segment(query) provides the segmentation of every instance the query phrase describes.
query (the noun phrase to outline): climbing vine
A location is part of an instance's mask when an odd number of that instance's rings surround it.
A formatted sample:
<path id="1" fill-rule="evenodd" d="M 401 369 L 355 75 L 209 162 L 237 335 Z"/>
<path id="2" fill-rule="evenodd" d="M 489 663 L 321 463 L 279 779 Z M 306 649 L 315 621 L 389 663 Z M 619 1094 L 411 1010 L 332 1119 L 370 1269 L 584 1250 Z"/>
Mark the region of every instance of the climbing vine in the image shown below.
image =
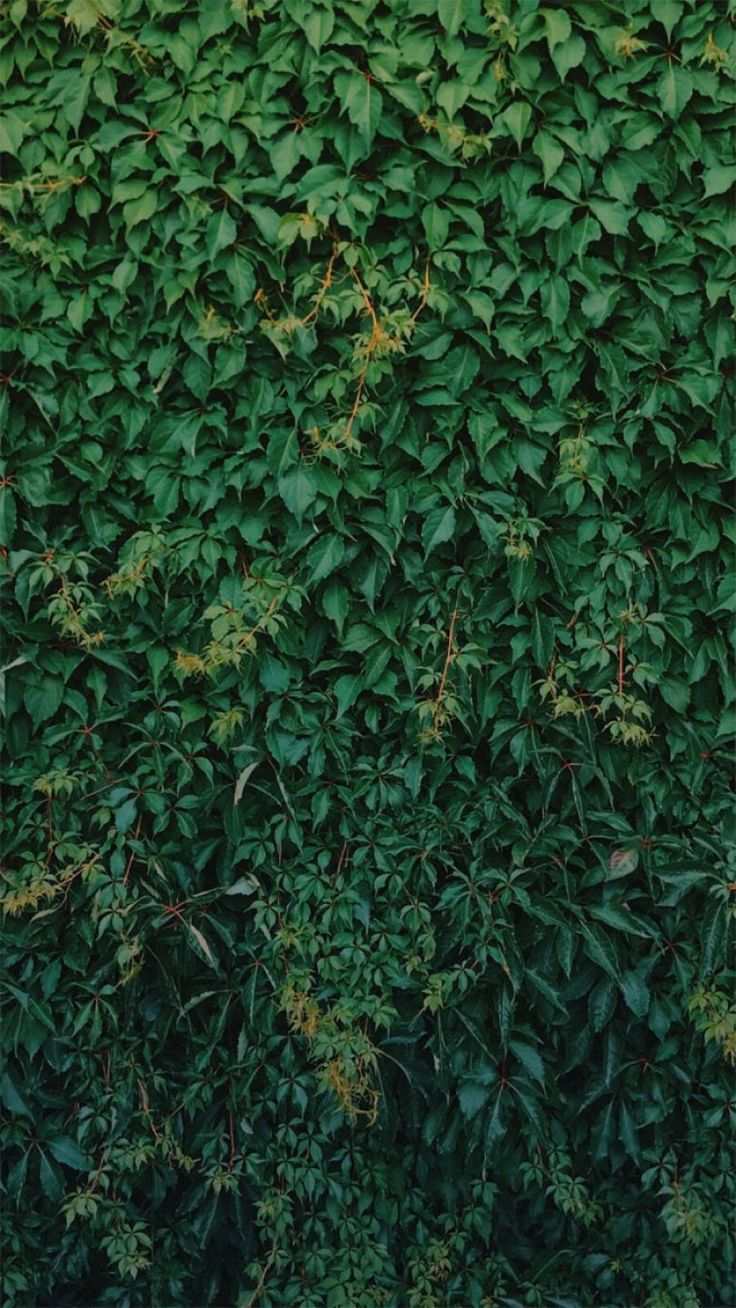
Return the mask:
<path id="1" fill-rule="evenodd" d="M 0 504 L 3 772 L 3 1302 L 7 1307 L 420 1308 L 726 1308 L 731 1305 L 735 1024 L 730 946 L 736 891 L 732 758 L 736 717 L 730 640 L 735 604 L 732 481 L 735 21 L 731 0 L 6 0 L 0 34 L 0 247 L 3 251 Z"/>

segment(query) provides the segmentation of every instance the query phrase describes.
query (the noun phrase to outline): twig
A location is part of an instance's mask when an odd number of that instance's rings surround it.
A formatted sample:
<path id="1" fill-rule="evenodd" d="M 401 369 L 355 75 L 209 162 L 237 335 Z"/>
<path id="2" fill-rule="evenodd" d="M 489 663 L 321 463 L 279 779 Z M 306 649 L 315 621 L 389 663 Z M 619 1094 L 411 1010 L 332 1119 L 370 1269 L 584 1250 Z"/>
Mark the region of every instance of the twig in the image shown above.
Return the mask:
<path id="1" fill-rule="evenodd" d="M 54 837 L 53 814 L 53 800 L 51 794 L 46 797 L 46 818 L 47 826 L 48 848 L 46 863 L 46 868 L 50 865 L 55 846 Z"/>
<path id="2" fill-rule="evenodd" d="M 36 180 L 32 178 L 21 178 L 11 182 L 7 181 L 0 182 L 0 189 L 7 190 L 19 187 L 28 191 L 54 192 L 68 186 L 80 186 L 86 182 L 86 177 L 67 176 L 55 179 L 45 180 Z"/>
<path id="3" fill-rule="evenodd" d="M 363 285 L 356 269 L 352 267 L 351 273 L 359 288 L 367 311 L 371 319 L 374 332 L 379 329 L 378 319 L 374 308 L 367 291 Z"/>
<path id="4" fill-rule="evenodd" d="M 452 656 L 452 647 L 457 617 L 458 616 L 457 609 L 452 612 L 448 636 L 446 655 L 436 702 L 438 709 L 444 696 L 449 668 Z"/>
<path id="5" fill-rule="evenodd" d="M 429 258 L 425 261 L 424 278 L 420 301 L 410 319 L 410 323 L 413 325 L 426 305 L 427 301 L 427 296 L 430 289 L 429 270 L 430 263 Z"/>
<path id="6" fill-rule="evenodd" d="M 143 1082 L 140 1078 L 136 1078 L 140 1096 L 142 1111 L 149 1125 L 156 1140 L 160 1141 L 162 1136 L 151 1116 L 147 1092 Z"/>
<path id="7" fill-rule="evenodd" d="M 107 1144 L 103 1149 L 99 1162 L 93 1174 L 91 1182 L 88 1186 L 86 1193 L 93 1194 L 99 1182 L 100 1177 L 103 1171 L 109 1147 Z"/>
<path id="8" fill-rule="evenodd" d="M 252 1308 L 262 1291 L 269 1272 L 273 1263 L 278 1247 L 277 1243 L 274 1242 L 267 1261 L 264 1267 L 258 1282 L 245 1308 Z"/>
<path id="9" fill-rule="evenodd" d="M 449 670 L 453 655 L 453 645 L 458 612 L 455 608 L 452 613 L 448 634 L 445 659 L 437 693 L 434 699 L 429 701 L 433 710 L 433 728 L 431 734 L 436 737 L 440 734 L 442 718 L 442 705 L 445 694 Z"/>
<path id="10" fill-rule="evenodd" d="M 248 647 L 257 633 L 261 630 L 284 597 L 283 595 L 275 595 L 270 602 L 267 610 L 254 626 L 238 641 L 237 649 L 239 651 Z"/>
<path id="11" fill-rule="evenodd" d="M 332 283 L 333 277 L 332 277 L 334 265 L 339 255 L 339 250 L 337 244 L 335 243 L 326 268 L 322 282 L 316 296 L 314 305 L 308 314 L 303 318 L 301 323 L 302 327 L 308 325 L 318 314 L 323 300 Z"/>
<path id="12" fill-rule="evenodd" d="M 366 289 L 363 285 L 356 269 L 352 268 L 351 273 L 359 288 L 368 314 L 371 320 L 371 334 L 365 348 L 365 361 L 358 377 L 352 408 L 344 430 L 344 440 L 349 440 L 358 413 L 367 376 L 367 372 L 370 360 L 382 335 L 382 330 L 376 312 Z"/>
<path id="13" fill-rule="evenodd" d="M 367 375 L 367 362 L 359 376 L 351 412 L 347 421 L 344 432 L 344 440 L 349 440 L 355 420 L 357 416 Z"/>
<path id="14" fill-rule="evenodd" d="M 129 878 L 135 859 L 135 851 L 131 851 L 123 881 L 123 885 L 127 885 Z M 142 819 L 142 815 L 139 815 L 133 839 L 137 841 L 140 834 Z"/>

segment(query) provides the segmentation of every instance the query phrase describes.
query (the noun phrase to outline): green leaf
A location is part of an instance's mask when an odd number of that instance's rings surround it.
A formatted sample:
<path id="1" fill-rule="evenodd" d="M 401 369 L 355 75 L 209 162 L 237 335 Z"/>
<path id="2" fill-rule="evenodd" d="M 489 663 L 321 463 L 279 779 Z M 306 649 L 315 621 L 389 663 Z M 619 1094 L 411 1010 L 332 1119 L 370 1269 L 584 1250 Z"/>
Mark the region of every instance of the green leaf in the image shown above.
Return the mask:
<path id="1" fill-rule="evenodd" d="M 454 120 L 472 93 L 472 88 L 460 81 L 453 79 L 442 83 L 437 91 L 437 103 L 445 112 L 449 120 Z"/>
<path id="2" fill-rule="evenodd" d="M 491 1087 L 483 1081 L 470 1078 L 462 1081 L 458 1088 L 458 1098 L 462 1115 L 467 1118 L 473 1118 L 487 1103 L 491 1094 Z"/>
<path id="3" fill-rule="evenodd" d="M 585 951 L 590 959 L 599 965 L 610 976 L 615 980 L 619 980 L 620 974 L 618 959 L 616 953 L 608 939 L 605 935 L 596 929 L 583 926 L 584 945 Z"/>
<path id="4" fill-rule="evenodd" d="M 43 1150 L 39 1150 L 39 1177 L 42 1190 L 46 1198 L 57 1206 L 64 1193 L 62 1182 L 58 1171 Z"/>
<path id="5" fill-rule="evenodd" d="M 569 16 L 562 9 L 543 9 L 542 13 L 545 25 L 549 50 L 553 51 L 556 46 L 567 41 L 573 33 Z"/>
<path id="6" fill-rule="evenodd" d="M 89 98 L 92 81 L 91 75 L 76 75 L 68 84 L 62 103 L 62 113 L 76 135 L 79 131 Z"/>
<path id="7" fill-rule="evenodd" d="M 317 496 L 317 487 L 313 473 L 307 468 L 300 465 L 287 471 L 278 481 L 279 494 L 289 510 L 300 521 Z"/>
<path id="8" fill-rule="evenodd" d="M 531 120 L 531 107 L 526 101 L 516 100 L 500 114 L 497 122 L 505 127 L 520 149 Z"/>
<path id="9" fill-rule="evenodd" d="M 679 118 L 691 97 L 694 87 L 693 78 L 689 70 L 676 63 L 672 60 L 659 80 L 657 91 L 659 102 L 664 113 L 668 116 L 674 118 Z"/>
<path id="10" fill-rule="evenodd" d="M 650 238 L 657 248 L 672 234 L 672 230 L 669 224 L 660 215 L 647 213 L 638 213 L 637 220 L 641 228 Z"/>
<path id="11" fill-rule="evenodd" d="M 335 534 L 322 535 L 310 549 L 307 556 L 310 582 L 314 584 L 322 580 L 333 572 L 339 565 L 343 558 L 345 550 L 343 540 Z"/>
<path id="12" fill-rule="evenodd" d="M 137 800 L 133 797 L 122 804 L 117 809 L 115 813 L 115 822 L 116 828 L 119 833 L 124 834 L 131 829 L 135 821 L 138 810 Z"/>
<path id="13" fill-rule="evenodd" d="M 729 627 L 736 612 L 735 523 L 729 512 L 733 415 L 733 39 L 727 7 L 712 0 L 226 0 L 222 1 L 8 0 L 3 8 L 0 223 L 3 252 L 0 682 L 5 747 L 3 903 L 6 1203 L 21 1214 L 3 1270 L 11 1303 L 248 1304 L 260 1287 L 269 1302 L 344 1308 L 382 1298 L 479 1308 L 486 1297 L 543 1304 L 725 1304 L 731 1284 L 724 1171 L 732 1099 L 731 886 L 736 876 L 732 764 L 736 714 Z"/>
<path id="14" fill-rule="evenodd" d="M 0 1097 L 7 1110 L 14 1115 L 22 1115 L 32 1117 L 31 1109 L 15 1084 L 9 1073 L 4 1072 L 0 1080 Z"/>
<path id="15" fill-rule="evenodd" d="M 641 1018 L 645 1017 L 649 1009 L 650 997 L 650 990 L 638 973 L 630 969 L 622 973 L 620 980 L 620 989 L 626 1004 L 637 1017 Z"/>
<path id="16" fill-rule="evenodd" d="M 448 36 L 454 36 L 461 30 L 466 12 L 466 0 L 437 0 L 437 11 L 440 22 Z"/>
<path id="17" fill-rule="evenodd" d="M 21 117 L 11 111 L 0 114 L 0 152 L 12 155 L 17 154 L 26 133 L 26 125 Z"/>
<path id="18" fill-rule="evenodd" d="M 283 694 L 289 686 L 290 676 L 288 667 L 270 654 L 265 654 L 260 656 L 258 671 L 259 680 L 264 689 L 273 694 Z"/>
<path id="19" fill-rule="evenodd" d="M 280 478 L 299 461 L 299 447 L 296 432 L 288 430 L 271 434 L 268 444 L 266 455 L 268 466 L 271 472 Z"/>
<path id="20" fill-rule="evenodd" d="M 329 40 L 333 33 L 335 22 L 334 14 L 330 8 L 324 9 L 316 6 L 303 18 L 303 29 L 310 45 L 315 52 L 319 53 L 322 48 Z"/>
<path id="21" fill-rule="evenodd" d="M 570 305 L 570 292 L 567 282 L 560 276 L 552 275 L 542 283 L 541 291 L 542 311 L 557 333 L 567 321 Z"/>
<path id="22" fill-rule="evenodd" d="M 350 594 L 347 588 L 339 582 L 331 581 L 324 590 L 322 600 L 323 610 L 328 618 L 335 622 L 340 636 L 349 610 L 350 600 Z"/>
<path id="23" fill-rule="evenodd" d="M 237 238 L 237 227 L 232 217 L 226 208 L 221 208 L 219 212 L 213 215 L 209 222 L 207 232 L 207 248 L 210 259 L 214 259 L 220 251 L 234 244 Z"/>
<path id="24" fill-rule="evenodd" d="M 589 1010 L 593 1030 L 597 1033 L 601 1032 L 611 1019 L 615 1010 L 616 1005 L 617 991 L 613 981 L 607 977 L 599 981 L 590 993 L 589 1002 Z"/>
<path id="25" fill-rule="evenodd" d="M 426 557 L 431 551 L 440 545 L 452 539 L 456 526 L 456 515 L 453 506 L 444 506 L 430 510 L 426 515 L 422 529 L 422 541 Z"/>
<path id="26" fill-rule="evenodd" d="M 86 290 L 79 295 L 70 300 L 67 309 L 67 317 L 71 325 L 75 331 L 80 332 L 83 330 L 92 312 L 93 308 L 89 294 Z"/>
<path id="27" fill-rule="evenodd" d="M 62 701 L 64 690 L 63 682 L 59 679 L 48 674 L 44 674 L 34 683 L 26 687 L 23 697 L 23 702 L 31 717 L 34 728 L 37 728 L 55 714 L 60 706 Z"/>
<path id="28" fill-rule="evenodd" d="M 218 970 L 218 964 L 214 957 L 210 946 L 206 938 L 200 930 L 189 921 L 185 921 L 185 925 L 190 941 L 195 945 L 195 951 L 202 955 L 204 959 L 214 970 Z"/>
<path id="29" fill-rule="evenodd" d="M 591 199 L 589 205 L 591 211 L 606 232 L 615 235 L 627 235 L 630 215 L 625 206 L 615 201 Z"/>
<path id="30" fill-rule="evenodd" d="M 635 847 L 622 848 L 614 850 L 610 856 L 609 863 L 609 875 L 614 878 L 629 875 L 635 871 L 639 864 L 639 848 Z"/>
<path id="31" fill-rule="evenodd" d="M 259 888 L 258 883 L 255 878 L 251 879 L 246 877 L 242 877 L 228 887 L 225 893 L 229 896 L 238 895 L 250 896 L 257 892 Z"/>
<path id="32" fill-rule="evenodd" d="M 154 687 L 158 687 L 162 677 L 168 668 L 171 660 L 169 652 L 164 646 L 150 646 L 146 652 L 147 661 L 151 670 Z"/>
<path id="33" fill-rule="evenodd" d="M 646 938 L 652 934 L 651 930 L 645 927 L 630 911 L 611 905 L 593 906 L 589 909 L 590 915 L 598 921 L 628 934 Z"/>
<path id="34" fill-rule="evenodd" d="M 556 173 L 564 160 L 565 155 L 564 150 L 557 140 L 547 132 L 538 131 L 535 135 L 532 145 L 533 151 L 542 162 L 544 175 L 544 181 L 546 186 Z"/>
<path id="35" fill-rule="evenodd" d="M 12 490 L 8 487 L 0 487 L 0 544 L 7 549 L 12 546 L 17 519 L 15 496 Z"/>
<path id="36" fill-rule="evenodd" d="M 449 229 L 449 213 L 434 202 L 425 206 L 422 215 L 422 223 L 430 249 L 441 248 L 446 242 Z"/>
<path id="37" fill-rule="evenodd" d="M 652 17 L 664 26 L 669 40 L 674 27 L 683 15 L 683 0 L 651 0 L 651 9 Z"/>
<path id="38" fill-rule="evenodd" d="M 334 686 L 334 693 L 337 701 L 338 711 L 335 719 L 341 718 L 356 701 L 363 686 L 363 677 L 356 674 L 348 674 L 338 678 Z"/>
<path id="39" fill-rule="evenodd" d="M 705 169 L 703 174 L 704 194 L 706 198 L 726 192 L 736 183 L 736 165 L 715 164 Z"/>
<path id="40" fill-rule="evenodd" d="M 74 26 L 80 35 L 84 36 L 95 30 L 100 18 L 100 9 L 94 0 L 69 0 L 66 10 L 66 21 Z"/>
<path id="41" fill-rule="evenodd" d="M 545 1085 L 545 1072 L 544 1065 L 540 1056 L 536 1049 L 524 1042 L 513 1039 L 508 1043 L 511 1050 L 521 1062 L 526 1070 L 532 1077 L 542 1085 Z"/>
<path id="42" fill-rule="evenodd" d="M 552 50 L 552 60 L 560 78 L 564 82 L 569 72 L 583 63 L 586 52 L 586 44 L 584 39 L 581 35 L 575 34 Z"/>
<path id="43" fill-rule="evenodd" d="M 68 1135 L 49 1142 L 48 1147 L 55 1158 L 64 1165 L 79 1171 L 91 1171 L 91 1162 L 82 1152 L 74 1141 Z"/>
<path id="44" fill-rule="evenodd" d="M 667 704 L 679 714 L 685 713 L 689 705 L 691 696 L 689 687 L 685 681 L 670 677 L 664 677 L 659 684 L 660 693 Z"/>
<path id="45" fill-rule="evenodd" d="M 723 903 L 712 897 L 706 907 L 699 925 L 701 950 L 700 959 L 700 973 L 707 976 L 723 965 L 725 954 L 725 946 L 727 933 L 726 916 Z"/>
<path id="46" fill-rule="evenodd" d="M 382 97 L 371 77 L 356 71 L 348 74 L 339 73 L 334 81 L 343 111 L 347 113 L 349 119 L 358 129 L 366 145 L 371 146 L 377 130 L 383 107 Z"/>
<path id="47" fill-rule="evenodd" d="M 156 191 L 151 189 L 145 192 L 140 198 L 129 201 L 123 208 L 123 215 L 126 227 L 130 229 L 150 219 L 157 210 L 159 201 Z"/>
<path id="48" fill-rule="evenodd" d="M 508 566 L 511 593 L 515 603 L 519 605 L 529 590 L 536 576 L 536 561 L 532 558 L 525 559 L 509 559 Z"/>

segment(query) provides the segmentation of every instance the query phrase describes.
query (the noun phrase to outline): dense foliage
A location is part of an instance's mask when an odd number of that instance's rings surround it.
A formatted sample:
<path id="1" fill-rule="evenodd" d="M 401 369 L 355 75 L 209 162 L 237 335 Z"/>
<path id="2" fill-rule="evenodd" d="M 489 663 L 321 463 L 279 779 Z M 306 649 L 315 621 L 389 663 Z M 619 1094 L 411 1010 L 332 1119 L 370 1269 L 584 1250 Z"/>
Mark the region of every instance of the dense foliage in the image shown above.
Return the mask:
<path id="1" fill-rule="evenodd" d="M 2 398 L 7 433 L 2 482 L 5 740 L 12 759 L 5 792 L 5 1202 L 4 1304 L 312 1308 L 489 1308 L 493 1305 L 717 1307 L 732 1303 L 729 1149 L 735 1117 L 736 1017 L 726 943 L 736 881 L 730 750 L 736 718 L 725 627 L 736 600 L 727 486 L 732 360 L 735 22 L 721 0 L 12 0 L 3 5 L 0 221 L 5 266 Z"/>

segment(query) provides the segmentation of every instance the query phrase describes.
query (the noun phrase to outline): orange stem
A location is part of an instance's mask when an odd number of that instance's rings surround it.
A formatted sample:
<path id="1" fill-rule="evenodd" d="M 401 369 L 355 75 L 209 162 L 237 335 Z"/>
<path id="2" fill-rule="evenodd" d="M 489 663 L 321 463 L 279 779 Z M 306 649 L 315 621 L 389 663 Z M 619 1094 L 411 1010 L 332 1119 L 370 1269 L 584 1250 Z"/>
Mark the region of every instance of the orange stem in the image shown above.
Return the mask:
<path id="1" fill-rule="evenodd" d="M 336 246 L 334 247 L 326 268 L 325 274 L 315 300 L 313 307 L 302 321 L 303 327 L 309 324 L 318 314 L 324 297 L 332 283 L 332 276 L 335 263 L 338 257 L 339 252 Z"/>
<path id="2" fill-rule="evenodd" d="M 448 636 L 446 655 L 436 702 L 438 706 L 441 702 L 444 695 L 452 654 L 452 647 L 457 617 L 457 610 L 455 609 L 452 614 Z"/>
<path id="3" fill-rule="evenodd" d="M 426 305 L 428 292 L 430 288 L 429 273 L 429 257 L 425 262 L 424 279 L 420 301 L 410 319 L 412 325 L 416 320 Z"/>
<path id="4" fill-rule="evenodd" d="M 125 874 L 123 880 L 123 885 L 127 885 L 129 878 L 135 859 L 135 852 L 132 851 L 129 858 Z M 142 816 L 139 816 L 134 835 L 134 840 L 138 840 L 140 833 L 142 820 Z"/>

